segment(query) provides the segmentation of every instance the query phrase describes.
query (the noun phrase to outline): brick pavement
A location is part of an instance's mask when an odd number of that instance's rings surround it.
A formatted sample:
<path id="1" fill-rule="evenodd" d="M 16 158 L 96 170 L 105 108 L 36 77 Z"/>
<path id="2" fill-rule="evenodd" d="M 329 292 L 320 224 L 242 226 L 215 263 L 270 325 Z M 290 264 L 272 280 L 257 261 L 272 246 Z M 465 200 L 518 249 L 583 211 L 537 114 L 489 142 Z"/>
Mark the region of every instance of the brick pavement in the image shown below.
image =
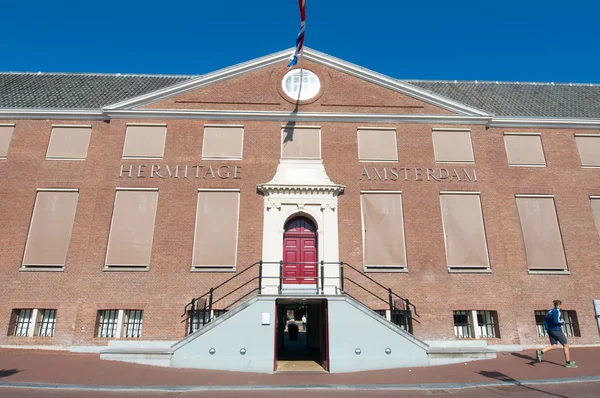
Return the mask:
<path id="1" fill-rule="evenodd" d="M 102 386 L 205 386 L 228 385 L 244 386 L 291 385 L 336 385 L 466 383 L 600 376 L 600 347 L 573 348 L 572 355 L 579 365 L 578 369 L 567 369 L 563 367 L 564 358 L 561 350 L 546 354 L 542 363 L 535 363 L 533 350 L 511 353 L 499 353 L 497 359 L 470 362 L 459 364 L 422 368 L 412 368 L 340 374 L 304 374 L 300 375 L 280 374 L 276 375 L 204 370 L 175 369 L 100 360 L 98 355 L 55 351 L 12 349 L 0 349 L 0 384 L 25 382 L 34 383 L 79 384 Z"/>

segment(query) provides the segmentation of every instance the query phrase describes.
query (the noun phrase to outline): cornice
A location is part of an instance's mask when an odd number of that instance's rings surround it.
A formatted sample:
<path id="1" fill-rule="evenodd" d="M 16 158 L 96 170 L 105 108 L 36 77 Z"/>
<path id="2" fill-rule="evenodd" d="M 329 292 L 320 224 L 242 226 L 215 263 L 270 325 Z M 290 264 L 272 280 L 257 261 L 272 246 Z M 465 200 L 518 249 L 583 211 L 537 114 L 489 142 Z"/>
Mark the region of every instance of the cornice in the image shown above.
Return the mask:
<path id="1" fill-rule="evenodd" d="M 494 116 L 440 115 L 406 115 L 384 114 L 336 113 L 297 113 L 266 111 L 189 110 L 148 109 L 136 110 L 70 109 L 44 108 L 0 108 L 0 120 L 90 120 L 133 119 L 182 119 L 260 121 L 278 121 L 282 122 L 297 121 L 307 122 L 390 123 L 419 123 L 442 124 L 483 125 L 489 128 L 529 128 L 568 129 L 591 129 L 600 130 L 600 119 L 570 118 L 518 117 Z"/>
<path id="2" fill-rule="evenodd" d="M 110 105 L 104 107 L 105 110 L 125 109 L 129 109 L 162 100 L 171 96 L 179 94 L 227 79 L 231 78 L 238 75 L 262 68 L 288 59 L 292 50 L 286 50 L 229 67 L 213 72 L 149 93 Z"/>
<path id="3" fill-rule="evenodd" d="M 128 118 L 183 119 L 237 120 L 254 120 L 287 122 L 291 121 L 322 122 L 347 122 L 396 123 L 429 123 L 452 124 L 486 124 L 492 119 L 488 116 L 440 115 L 407 115 L 385 114 L 337 113 L 323 113 L 317 112 L 295 113 L 275 111 L 235 111 L 213 110 L 176 110 L 145 109 L 141 110 L 104 110 L 111 119 Z"/>
<path id="4" fill-rule="evenodd" d="M 600 129 L 600 119 L 565 118 L 554 118 L 532 117 L 493 117 L 486 127 L 493 128 L 557 128 L 580 129 Z"/>
<path id="5" fill-rule="evenodd" d="M 489 115 L 489 112 L 470 106 L 413 85 L 391 78 L 387 76 L 317 51 L 306 48 L 303 55 L 309 60 L 327 66 L 331 68 L 351 75 L 381 86 L 407 95 L 414 98 L 448 110 L 467 115 L 474 115 L 482 116 Z"/>
<path id="6" fill-rule="evenodd" d="M 49 109 L 45 108 L 0 108 L 0 119 L 10 119 L 51 120 L 106 120 L 110 118 L 100 109 L 59 109 L 53 108 Z"/>

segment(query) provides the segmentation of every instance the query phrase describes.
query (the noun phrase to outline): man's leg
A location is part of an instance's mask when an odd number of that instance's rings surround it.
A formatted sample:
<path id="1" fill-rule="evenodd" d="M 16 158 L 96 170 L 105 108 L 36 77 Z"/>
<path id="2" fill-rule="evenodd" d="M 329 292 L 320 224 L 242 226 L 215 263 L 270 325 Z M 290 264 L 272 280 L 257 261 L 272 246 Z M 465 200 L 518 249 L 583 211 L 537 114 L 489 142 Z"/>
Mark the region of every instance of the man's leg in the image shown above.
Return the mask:
<path id="1" fill-rule="evenodd" d="M 564 354 L 566 362 L 570 362 L 570 349 L 568 344 L 564 344 L 563 346 Z"/>

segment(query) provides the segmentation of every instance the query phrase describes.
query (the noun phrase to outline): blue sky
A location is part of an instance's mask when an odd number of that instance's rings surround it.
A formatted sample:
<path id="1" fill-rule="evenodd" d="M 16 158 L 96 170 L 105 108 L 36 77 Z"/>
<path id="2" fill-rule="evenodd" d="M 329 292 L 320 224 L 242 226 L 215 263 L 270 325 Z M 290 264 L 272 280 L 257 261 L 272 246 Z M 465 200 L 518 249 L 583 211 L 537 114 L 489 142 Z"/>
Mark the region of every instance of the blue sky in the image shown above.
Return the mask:
<path id="1" fill-rule="evenodd" d="M 600 83 L 600 33 L 598 26 L 600 3 L 590 0 L 568 2 L 528 0 L 493 2 L 467 0 L 463 1 L 335 0 L 307 0 L 306 46 L 395 78 L 404 79 L 479 80 Z M 296 0 L 232 0 L 160 1 L 150 0 L 60 1 L 25 1 L 3 0 L 1 8 L 0 39 L 0 71 L 85 72 L 159 74 L 202 74 L 293 47 L 299 28 L 299 14 Z"/>

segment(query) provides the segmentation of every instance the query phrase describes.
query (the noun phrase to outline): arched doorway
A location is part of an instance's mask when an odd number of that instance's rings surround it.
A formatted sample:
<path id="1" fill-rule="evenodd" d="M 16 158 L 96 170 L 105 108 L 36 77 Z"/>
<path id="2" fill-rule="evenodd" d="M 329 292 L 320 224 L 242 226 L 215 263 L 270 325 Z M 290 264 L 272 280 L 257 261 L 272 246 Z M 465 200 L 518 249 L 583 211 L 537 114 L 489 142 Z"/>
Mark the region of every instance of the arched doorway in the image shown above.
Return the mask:
<path id="1" fill-rule="evenodd" d="M 306 217 L 295 217 L 286 222 L 283 243 L 283 285 L 316 285 L 317 281 L 317 243 L 316 228 L 314 223 Z"/>

